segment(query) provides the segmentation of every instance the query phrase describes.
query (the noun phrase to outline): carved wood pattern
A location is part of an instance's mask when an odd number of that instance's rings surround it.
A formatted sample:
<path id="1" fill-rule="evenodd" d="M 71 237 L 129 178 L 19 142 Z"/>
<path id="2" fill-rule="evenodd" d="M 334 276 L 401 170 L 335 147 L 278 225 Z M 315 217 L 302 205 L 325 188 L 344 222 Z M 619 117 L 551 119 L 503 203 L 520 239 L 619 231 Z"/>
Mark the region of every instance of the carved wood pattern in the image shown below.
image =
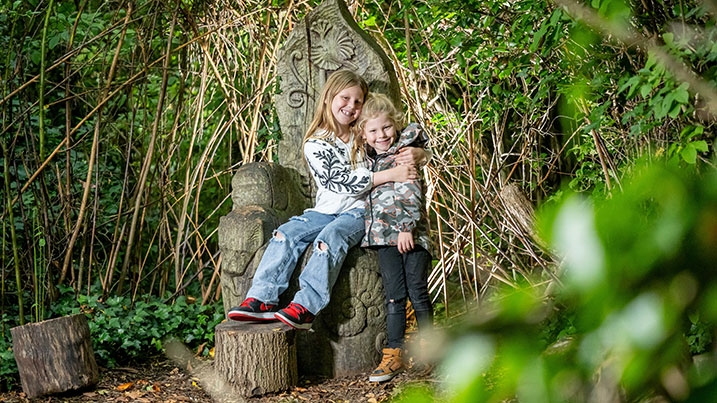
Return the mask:
<path id="1" fill-rule="evenodd" d="M 341 31 L 327 20 L 318 20 L 311 26 L 311 33 L 316 35 L 312 37 L 310 52 L 310 61 L 319 68 L 325 71 L 335 71 L 344 66 L 344 62 L 348 61 L 354 57 L 356 46 L 347 31 Z"/>
<path id="2" fill-rule="evenodd" d="M 278 156 L 281 164 L 297 170 L 308 177 L 302 154 L 302 140 L 310 122 L 313 117 L 317 99 L 328 76 L 335 71 L 342 69 L 349 69 L 363 76 L 367 81 L 371 90 L 386 93 L 397 101 L 399 97 L 398 85 L 393 68 L 387 56 L 373 38 L 359 28 L 351 16 L 343 0 L 326 0 L 309 13 L 302 22 L 297 25 L 289 36 L 278 56 L 277 73 L 281 78 L 280 85 L 280 93 L 274 99 L 283 138 L 278 144 Z"/>

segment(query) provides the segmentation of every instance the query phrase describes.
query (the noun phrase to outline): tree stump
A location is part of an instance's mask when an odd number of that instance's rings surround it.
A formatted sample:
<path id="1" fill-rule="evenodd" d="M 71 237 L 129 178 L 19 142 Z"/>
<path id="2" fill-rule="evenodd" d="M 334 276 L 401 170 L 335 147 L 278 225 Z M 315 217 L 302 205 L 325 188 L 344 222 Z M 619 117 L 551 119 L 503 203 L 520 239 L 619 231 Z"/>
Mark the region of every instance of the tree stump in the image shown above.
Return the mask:
<path id="1" fill-rule="evenodd" d="M 89 327 L 84 313 L 11 328 L 13 350 L 19 373 L 23 390 L 29 399 L 44 395 L 79 390 L 96 385 L 99 379 L 98 370 L 92 347 Z"/>
<path id="2" fill-rule="evenodd" d="M 279 323 L 252 323 L 229 321 L 217 325 L 215 332 L 215 370 L 227 384 L 231 385 L 234 393 L 246 397 L 262 395 L 268 393 L 284 391 L 296 385 L 298 380 L 295 331 L 287 326 Z"/>

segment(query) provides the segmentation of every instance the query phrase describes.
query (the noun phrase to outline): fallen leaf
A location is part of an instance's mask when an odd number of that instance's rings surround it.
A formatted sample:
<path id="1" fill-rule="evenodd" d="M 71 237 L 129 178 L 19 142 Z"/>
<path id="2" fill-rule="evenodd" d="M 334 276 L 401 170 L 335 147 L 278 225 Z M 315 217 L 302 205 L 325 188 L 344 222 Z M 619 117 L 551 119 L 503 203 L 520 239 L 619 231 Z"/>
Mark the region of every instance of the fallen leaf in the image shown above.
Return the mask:
<path id="1" fill-rule="evenodd" d="M 207 343 L 205 342 L 203 343 L 201 343 L 197 348 L 197 352 L 196 350 L 195 356 L 201 356 L 202 352 L 206 346 Z"/>
<path id="2" fill-rule="evenodd" d="M 141 390 L 137 390 L 133 391 L 125 392 L 126 393 L 124 394 L 132 399 L 138 400 L 146 394 Z"/>
<path id="3" fill-rule="evenodd" d="M 132 382 L 127 382 L 116 387 L 118 388 L 115 388 L 119 391 L 125 391 L 132 387 L 135 384 Z"/>

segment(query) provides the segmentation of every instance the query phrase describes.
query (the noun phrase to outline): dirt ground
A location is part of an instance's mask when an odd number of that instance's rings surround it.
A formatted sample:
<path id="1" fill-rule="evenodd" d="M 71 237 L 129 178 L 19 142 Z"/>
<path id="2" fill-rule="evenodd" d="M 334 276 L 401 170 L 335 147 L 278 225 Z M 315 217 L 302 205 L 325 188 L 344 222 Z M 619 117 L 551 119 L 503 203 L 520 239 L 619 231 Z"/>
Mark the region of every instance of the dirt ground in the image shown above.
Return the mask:
<path id="1" fill-rule="evenodd" d="M 298 402 L 372 402 L 385 402 L 398 395 L 409 385 L 431 385 L 436 381 L 432 372 L 424 367 L 420 369 L 411 367 L 391 381 L 383 383 L 368 382 L 367 375 L 332 379 L 300 379 L 299 385 L 285 392 L 246 399 L 239 397 L 225 397 L 213 399 L 205 387 L 201 371 L 189 370 L 175 361 L 164 358 L 158 358 L 149 363 L 129 368 L 101 369 L 99 383 L 95 388 L 80 393 L 29 399 L 20 390 L 0 394 L 0 402 L 15 403 L 76 403 L 99 402 L 175 403 L 184 402 L 235 402 L 239 403 Z M 195 366 L 207 363 L 193 360 Z"/>

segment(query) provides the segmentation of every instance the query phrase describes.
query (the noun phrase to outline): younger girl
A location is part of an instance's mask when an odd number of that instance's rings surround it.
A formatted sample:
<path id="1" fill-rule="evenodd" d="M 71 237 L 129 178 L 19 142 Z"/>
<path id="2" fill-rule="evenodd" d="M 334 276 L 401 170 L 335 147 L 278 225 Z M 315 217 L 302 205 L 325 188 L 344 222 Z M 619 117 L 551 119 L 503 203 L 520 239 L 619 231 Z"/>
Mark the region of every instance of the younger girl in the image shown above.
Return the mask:
<path id="1" fill-rule="evenodd" d="M 228 318 L 242 321 L 262 321 L 279 320 L 294 328 L 309 329 L 315 316 L 328 304 L 331 291 L 348 250 L 359 243 L 364 233 L 364 219 L 365 195 L 373 186 L 391 181 L 404 181 L 417 178 L 416 166 L 405 165 L 375 174 L 356 163 L 364 156 L 351 152 L 354 141 L 353 126 L 361 112 L 368 87 L 364 79 L 353 72 L 342 70 L 332 74 L 325 84 L 313 119 L 304 139 L 303 153 L 317 188 L 315 206 L 304 211 L 302 215 L 293 217 L 276 230 L 258 266 L 246 299 L 240 306 L 229 310 Z M 278 310 L 279 295 L 288 288 L 291 276 L 303 252 L 313 241 L 314 251 L 299 277 L 300 289 L 286 308 Z"/>
<path id="2" fill-rule="evenodd" d="M 427 276 L 431 263 L 424 210 L 422 189 L 419 181 L 385 183 L 372 189 L 367 200 L 366 213 L 366 232 L 362 246 L 377 248 L 387 307 L 387 346 L 383 350 L 383 360 L 368 378 L 373 382 L 389 381 L 403 369 L 402 354 L 406 323 L 406 302 L 409 297 L 417 319 L 419 330 L 424 331 L 432 327 L 433 311 L 427 284 Z M 396 138 L 401 119 L 401 115 L 389 98 L 381 94 L 373 94 L 367 99 L 358 123 L 359 130 L 363 133 L 363 139 L 370 148 L 368 152 L 369 164 L 374 172 L 388 172 L 395 167 L 397 150 L 405 146 L 424 146 L 428 140 L 425 132 L 416 124 L 411 124 Z"/>

